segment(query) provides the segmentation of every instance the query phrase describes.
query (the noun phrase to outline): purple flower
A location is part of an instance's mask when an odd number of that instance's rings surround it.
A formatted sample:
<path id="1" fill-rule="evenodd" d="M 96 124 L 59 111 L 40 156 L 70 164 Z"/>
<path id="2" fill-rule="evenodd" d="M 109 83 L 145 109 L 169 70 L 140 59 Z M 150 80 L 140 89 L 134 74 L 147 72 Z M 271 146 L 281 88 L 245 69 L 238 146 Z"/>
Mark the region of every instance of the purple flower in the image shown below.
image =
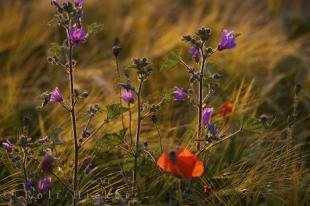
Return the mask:
<path id="1" fill-rule="evenodd" d="M 196 46 L 192 46 L 190 49 L 190 53 L 192 57 L 195 61 L 197 64 L 199 62 L 200 58 L 200 54 L 199 50 Z"/>
<path id="2" fill-rule="evenodd" d="M 206 107 L 202 112 L 202 124 L 204 127 L 207 126 L 210 121 L 211 117 L 213 113 L 213 108 L 210 108 Z"/>
<path id="3" fill-rule="evenodd" d="M 10 153 L 11 151 L 12 153 L 13 145 L 9 140 L 6 140 L 6 141 L 2 143 L 3 148 L 8 152 Z"/>
<path id="4" fill-rule="evenodd" d="M 187 99 L 187 95 L 183 88 L 180 88 L 176 86 L 175 85 L 174 90 L 172 93 L 174 102 L 175 101 L 183 101 Z"/>
<path id="5" fill-rule="evenodd" d="M 63 100 L 62 94 L 61 93 L 58 87 L 56 87 L 50 94 L 50 102 L 56 103 L 57 102 L 62 102 Z"/>
<path id="6" fill-rule="evenodd" d="M 55 6 L 59 9 L 61 9 L 60 2 L 60 0 L 51 0 L 51 4 Z"/>
<path id="7" fill-rule="evenodd" d="M 69 38 L 71 42 L 73 45 L 77 45 L 81 43 L 86 41 L 87 37 L 87 33 L 81 28 L 74 27 L 69 30 Z"/>
<path id="8" fill-rule="evenodd" d="M 51 0 L 51 4 L 58 5 L 60 4 L 60 0 Z"/>
<path id="9" fill-rule="evenodd" d="M 82 136 L 82 137 L 86 139 L 86 138 L 90 137 L 91 133 L 89 130 L 85 129 L 84 131 L 83 129 Z"/>
<path id="10" fill-rule="evenodd" d="M 49 142 L 50 140 L 48 136 L 44 136 L 46 137 L 43 137 L 37 141 L 41 144 L 43 144 Z"/>
<path id="11" fill-rule="evenodd" d="M 121 99 L 126 102 L 129 103 L 134 103 L 135 99 L 135 92 L 131 89 L 126 90 L 128 89 L 124 90 L 123 90 L 121 94 Z"/>
<path id="12" fill-rule="evenodd" d="M 210 124 L 210 123 L 206 126 L 208 127 L 208 131 L 214 136 L 216 136 L 216 135 L 218 132 L 218 130 L 215 124 Z"/>
<path id="13" fill-rule="evenodd" d="M 79 8 L 83 7 L 84 1 L 85 0 L 74 0 L 75 6 L 77 7 L 81 7 Z"/>
<path id="14" fill-rule="evenodd" d="M 223 29 L 219 45 L 218 46 L 218 50 L 221 51 L 226 49 L 230 49 L 235 47 L 236 45 L 235 38 L 236 40 L 236 38 L 233 32 L 232 31 L 224 30 Z"/>
<path id="15" fill-rule="evenodd" d="M 49 173 L 53 171 L 53 170 L 55 159 L 52 155 L 48 154 L 45 154 L 45 155 L 41 161 L 40 164 L 40 169 L 44 172 Z"/>
<path id="16" fill-rule="evenodd" d="M 86 175 L 87 174 L 88 174 L 92 171 L 93 167 L 92 163 L 88 163 L 85 167 L 84 171 Z"/>
<path id="17" fill-rule="evenodd" d="M 29 180 L 25 182 L 24 185 L 26 191 L 28 192 L 32 192 L 34 189 L 34 181 L 33 180 Z"/>
<path id="18" fill-rule="evenodd" d="M 41 192 L 45 192 L 51 187 L 52 183 L 52 178 L 50 177 L 45 177 L 41 179 L 38 181 L 38 190 Z"/>

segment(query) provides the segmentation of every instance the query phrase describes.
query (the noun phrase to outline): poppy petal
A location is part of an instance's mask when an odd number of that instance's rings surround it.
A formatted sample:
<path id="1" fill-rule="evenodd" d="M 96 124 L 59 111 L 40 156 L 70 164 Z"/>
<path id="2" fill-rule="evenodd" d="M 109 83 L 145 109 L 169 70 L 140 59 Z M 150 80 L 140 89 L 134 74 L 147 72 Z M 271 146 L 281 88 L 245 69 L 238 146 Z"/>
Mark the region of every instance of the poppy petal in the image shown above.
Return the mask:
<path id="1" fill-rule="evenodd" d="M 194 168 L 192 171 L 192 177 L 199 177 L 203 174 L 204 170 L 204 166 L 202 161 L 198 160 L 199 161 L 196 161 Z"/>
<path id="2" fill-rule="evenodd" d="M 157 162 L 157 165 L 162 169 L 167 172 L 171 172 L 171 167 L 170 163 L 171 164 L 168 156 L 166 152 L 164 152 L 160 157 Z"/>

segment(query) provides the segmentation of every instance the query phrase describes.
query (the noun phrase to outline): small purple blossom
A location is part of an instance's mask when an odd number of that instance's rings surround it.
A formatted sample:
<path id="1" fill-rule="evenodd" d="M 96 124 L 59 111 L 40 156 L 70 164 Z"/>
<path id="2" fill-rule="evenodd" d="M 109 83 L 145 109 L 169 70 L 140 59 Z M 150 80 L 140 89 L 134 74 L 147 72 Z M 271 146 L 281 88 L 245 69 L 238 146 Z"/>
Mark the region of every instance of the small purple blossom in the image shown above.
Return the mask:
<path id="1" fill-rule="evenodd" d="M 51 4 L 55 4 L 59 5 L 60 4 L 60 0 L 51 0 Z"/>
<path id="2" fill-rule="evenodd" d="M 174 102 L 175 101 L 183 101 L 187 99 L 187 95 L 183 88 L 180 88 L 176 86 L 175 85 L 174 90 L 172 93 Z"/>
<path id="3" fill-rule="evenodd" d="M 74 27 L 69 30 L 69 38 L 71 42 L 73 45 L 77 45 L 81 43 L 86 41 L 87 37 L 87 33 L 81 28 Z"/>
<path id="4" fill-rule="evenodd" d="M 128 103 L 132 103 L 130 104 L 134 103 L 135 99 L 135 92 L 131 89 L 126 89 L 122 91 L 121 95 L 121 99 L 126 102 Z"/>
<path id="5" fill-rule="evenodd" d="M 52 178 L 50 177 L 45 177 L 41 179 L 38 181 L 38 190 L 41 192 L 45 192 L 51 187 L 52 183 Z"/>
<path id="6" fill-rule="evenodd" d="M 205 127 L 208 125 L 211 119 L 211 117 L 213 113 L 213 108 L 206 107 L 202 112 L 202 125 Z"/>
<path id="7" fill-rule="evenodd" d="M 88 163 L 85 167 L 84 172 L 86 173 L 84 174 L 88 174 L 92 171 L 93 167 L 93 164 L 92 163 Z"/>
<path id="8" fill-rule="evenodd" d="M 199 61 L 201 56 L 199 50 L 196 46 L 192 46 L 190 49 L 190 53 L 192 57 L 195 61 L 197 64 Z"/>
<path id="9" fill-rule="evenodd" d="M 50 102 L 56 103 L 57 102 L 62 102 L 63 100 L 62 94 L 61 93 L 58 87 L 56 87 L 50 94 Z"/>
<path id="10" fill-rule="evenodd" d="M 84 1 L 85 0 L 74 0 L 75 6 L 80 8 L 83 7 Z"/>
<path id="11" fill-rule="evenodd" d="M 52 155 L 48 154 L 45 154 L 45 155 L 41 161 L 40 164 L 40 169 L 44 172 L 49 173 L 53 171 L 55 159 Z"/>
<path id="12" fill-rule="evenodd" d="M 50 141 L 50 140 L 48 136 L 44 136 L 46 137 L 43 137 L 37 141 L 41 144 L 44 144 Z"/>
<path id="13" fill-rule="evenodd" d="M 34 184 L 35 184 L 33 180 L 29 180 L 25 182 L 24 185 L 25 189 L 27 192 L 31 192 L 34 191 Z"/>
<path id="14" fill-rule="evenodd" d="M 2 143 L 3 148 L 8 152 L 10 153 L 11 151 L 12 153 L 13 145 L 9 140 L 6 140 L 6 141 Z"/>
<path id="15" fill-rule="evenodd" d="M 83 138 L 88 139 L 86 138 L 90 137 L 91 133 L 89 130 L 85 129 L 84 131 L 83 129 L 82 136 Z"/>
<path id="16" fill-rule="evenodd" d="M 60 3 L 61 4 L 60 0 L 51 0 L 51 4 L 58 8 L 59 9 L 61 9 Z"/>
<path id="17" fill-rule="evenodd" d="M 213 124 L 209 123 L 207 126 L 209 132 L 214 136 L 216 136 L 216 135 L 218 132 L 218 130 L 215 124 Z"/>
<path id="18" fill-rule="evenodd" d="M 232 31 L 224 30 L 223 29 L 219 45 L 218 46 L 218 50 L 221 51 L 227 49 L 231 49 L 235 47 L 236 45 L 235 38 L 236 40 L 236 38 L 233 32 Z"/>

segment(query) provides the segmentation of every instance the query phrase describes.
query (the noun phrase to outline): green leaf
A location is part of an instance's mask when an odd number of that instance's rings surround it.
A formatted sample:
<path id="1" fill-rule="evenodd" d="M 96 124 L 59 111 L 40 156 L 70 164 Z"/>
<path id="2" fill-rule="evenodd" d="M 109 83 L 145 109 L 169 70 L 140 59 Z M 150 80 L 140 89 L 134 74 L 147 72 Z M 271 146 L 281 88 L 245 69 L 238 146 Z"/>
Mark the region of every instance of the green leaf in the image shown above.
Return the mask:
<path id="1" fill-rule="evenodd" d="M 114 119 L 118 117 L 125 112 L 129 110 L 128 109 L 127 107 L 123 107 L 120 103 L 116 104 L 109 105 L 105 108 L 107 108 L 107 118 L 110 119 Z"/>
<path id="2" fill-rule="evenodd" d="M 49 138 L 52 140 L 55 145 L 58 145 L 63 144 L 66 142 L 60 137 L 60 133 L 64 130 L 61 128 L 53 128 L 50 132 L 49 134 Z"/>
<path id="3" fill-rule="evenodd" d="M 257 133 L 262 133 L 264 131 L 264 127 L 260 120 L 254 117 L 246 116 L 243 121 L 243 130 L 250 132 Z"/>
<path id="4" fill-rule="evenodd" d="M 166 56 L 162 64 L 161 63 L 160 71 L 163 72 L 168 71 L 175 67 L 179 62 L 179 56 L 176 52 L 172 52 Z"/>
<path id="5" fill-rule="evenodd" d="M 48 21 L 48 26 L 57 26 L 61 24 L 61 17 L 60 16 L 56 14 L 56 16 L 55 14 L 49 22 Z"/>
<path id="6" fill-rule="evenodd" d="M 166 102 L 171 100 L 172 99 L 173 89 L 171 88 L 167 88 L 169 89 L 165 89 L 163 93 L 163 101 Z"/>
<path id="7" fill-rule="evenodd" d="M 87 33 L 88 35 L 92 35 L 100 32 L 103 30 L 104 26 L 103 24 L 93 23 L 87 26 Z"/>
<path id="8" fill-rule="evenodd" d="M 109 134 L 105 134 L 103 137 L 103 142 L 110 146 L 114 146 L 120 144 L 121 142 L 120 136 L 116 133 L 107 133 Z"/>
<path id="9" fill-rule="evenodd" d="M 51 43 L 48 48 L 48 51 L 47 52 L 49 57 L 55 57 L 59 58 L 61 56 L 62 48 L 59 44 L 55 43 Z"/>

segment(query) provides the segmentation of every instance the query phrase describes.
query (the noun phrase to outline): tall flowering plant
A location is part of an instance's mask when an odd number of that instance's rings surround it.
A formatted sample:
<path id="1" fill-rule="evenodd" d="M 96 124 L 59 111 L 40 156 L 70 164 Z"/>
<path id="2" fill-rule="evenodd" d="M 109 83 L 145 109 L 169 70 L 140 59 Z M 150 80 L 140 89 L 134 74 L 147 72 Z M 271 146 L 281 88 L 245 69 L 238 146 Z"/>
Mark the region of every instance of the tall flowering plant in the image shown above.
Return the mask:
<path id="1" fill-rule="evenodd" d="M 212 123 L 212 117 L 215 113 L 215 109 L 209 105 L 208 101 L 210 96 L 216 93 L 216 86 L 215 82 L 222 79 L 223 75 L 216 73 L 213 74 L 209 71 L 207 71 L 208 60 L 210 56 L 217 52 L 221 52 L 224 50 L 233 49 L 236 45 L 236 39 L 238 34 L 231 31 L 225 30 L 222 31 L 217 47 L 214 48 L 208 45 L 212 36 L 212 32 L 210 28 L 202 27 L 193 35 L 187 35 L 183 36 L 183 40 L 189 45 L 189 54 L 193 60 L 193 64 L 186 63 L 177 53 L 173 52 L 166 57 L 161 67 L 162 71 L 170 70 L 180 63 L 185 67 L 188 73 L 190 81 L 189 80 L 188 90 L 175 86 L 171 94 L 171 98 L 174 102 L 185 101 L 190 101 L 197 109 L 197 127 L 195 140 L 196 142 L 196 154 L 194 154 L 189 151 L 184 156 L 182 152 L 175 152 L 175 150 L 168 152 L 163 152 L 156 164 L 163 170 L 171 173 L 180 178 L 190 179 L 202 175 L 204 167 L 202 161 L 196 170 L 195 166 L 199 154 L 205 150 L 221 142 L 234 136 L 241 131 L 241 129 L 230 135 L 223 137 L 218 134 L 218 129 L 214 123 Z M 205 146 L 201 149 L 201 144 L 202 140 L 206 142 Z M 183 148 L 176 150 L 179 151 L 183 151 Z M 231 108 L 228 112 L 232 112 Z"/>
<path id="2" fill-rule="evenodd" d="M 213 80 L 218 80 L 222 78 L 222 74 L 206 72 L 209 57 L 217 52 L 235 48 L 237 34 L 231 31 L 223 30 L 217 45 L 214 49 L 208 44 L 212 34 L 211 29 L 203 27 L 194 34 L 184 36 L 183 40 L 188 44 L 188 53 L 193 62 L 188 64 L 176 53 L 169 54 L 160 70 L 168 70 L 180 63 L 186 68 L 189 79 L 188 89 L 180 86 L 174 86 L 171 93 L 163 95 L 157 103 L 149 103 L 143 100 L 143 89 L 152 72 L 152 64 L 147 58 L 135 58 L 127 68 L 134 71 L 135 80 L 131 78 L 130 72 L 122 70 L 119 60 L 122 50 L 119 41 L 116 41 L 112 49 L 115 62 L 119 102 L 106 107 L 106 119 L 95 129 L 91 129 L 92 122 L 97 113 L 102 111 L 98 104 L 90 105 L 86 112 L 87 120 L 80 132 L 77 116 L 77 109 L 78 103 L 89 96 L 88 91 L 81 91 L 76 88 L 75 75 L 79 70 L 79 66 L 74 58 L 76 48 L 87 42 L 91 35 L 101 30 L 101 25 L 93 24 L 86 26 L 83 22 L 83 14 L 84 0 L 65 1 L 57 0 L 52 0 L 51 4 L 56 11 L 54 17 L 48 24 L 60 27 L 65 37 L 62 45 L 54 43 L 50 46 L 48 61 L 56 66 L 67 76 L 68 88 L 60 85 L 54 85 L 49 91 L 42 94 L 42 108 L 49 104 L 62 107 L 70 117 L 70 127 L 71 135 L 68 144 L 73 147 L 72 178 L 65 180 L 58 176 L 55 172 L 58 162 L 58 158 L 55 145 L 65 143 L 59 136 L 62 129 L 58 128 L 53 129 L 51 133 L 36 140 L 29 138 L 26 129 L 16 143 L 9 140 L 2 141 L 2 148 L 21 171 L 23 175 L 25 198 L 26 205 L 33 201 L 28 196 L 36 191 L 46 194 L 56 182 L 60 183 L 72 197 L 73 205 L 78 205 L 80 201 L 80 181 L 83 175 L 91 178 L 92 171 L 96 169 L 96 165 L 91 162 L 81 162 L 81 148 L 87 141 L 100 132 L 101 128 L 111 120 L 121 117 L 123 129 L 118 133 L 108 134 L 108 136 L 120 140 L 119 147 L 131 156 L 132 166 L 129 174 L 121 171 L 131 189 L 130 198 L 134 199 L 139 198 L 139 179 L 144 172 L 139 165 L 144 154 L 157 164 L 158 169 L 171 174 L 177 178 L 190 180 L 202 176 L 205 170 L 205 166 L 199 155 L 206 150 L 238 134 L 241 129 L 229 135 L 223 136 L 219 135 L 218 128 L 213 121 L 213 117 L 217 112 L 226 118 L 233 112 L 233 102 L 225 103 L 219 112 L 208 103 L 209 97 L 215 94 L 216 88 Z M 157 114 L 167 99 L 171 99 L 174 104 L 190 101 L 197 110 L 196 133 L 195 137 L 196 149 L 191 150 L 182 146 L 165 151 L 161 133 L 158 124 Z M 142 142 L 142 123 L 147 117 L 151 120 L 158 135 L 160 152 L 157 161 L 148 145 L 148 141 Z M 35 164 L 41 176 L 35 180 L 34 175 L 28 169 L 30 164 Z M 34 155 L 32 150 L 37 147 L 42 149 L 39 156 Z M 136 123 L 134 132 L 132 128 L 134 118 Z M 212 191 L 209 187 L 205 186 L 205 191 Z M 204 147 L 200 146 L 202 141 L 206 143 Z M 128 112 L 128 122 L 126 122 L 126 112 Z M 132 111 L 137 111 L 133 117 Z M 83 173 L 80 172 L 84 164 Z M 68 92 L 70 97 L 65 97 Z M 126 132 L 128 127 L 129 136 Z"/>

